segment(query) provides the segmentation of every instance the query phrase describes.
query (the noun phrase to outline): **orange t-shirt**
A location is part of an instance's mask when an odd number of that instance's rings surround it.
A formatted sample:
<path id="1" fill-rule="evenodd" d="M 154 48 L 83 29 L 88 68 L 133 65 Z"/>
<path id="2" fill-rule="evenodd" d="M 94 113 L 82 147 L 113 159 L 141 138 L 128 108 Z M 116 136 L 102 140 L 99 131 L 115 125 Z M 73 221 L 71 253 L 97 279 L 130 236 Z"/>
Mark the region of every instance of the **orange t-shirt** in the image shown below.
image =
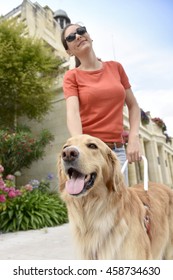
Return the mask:
<path id="1" fill-rule="evenodd" d="M 117 62 L 113 61 L 103 62 L 103 66 L 101 69 L 93 71 L 87 71 L 81 70 L 77 68 L 70 70 L 66 72 L 64 77 L 63 86 L 64 95 L 66 99 L 71 96 L 77 96 L 79 99 L 80 113 L 83 131 L 84 134 L 88 134 L 92 136 L 100 138 L 103 142 L 122 142 L 123 122 L 123 108 L 125 100 L 125 89 L 130 88 L 130 84 L 127 76 L 121 64 Z"/>

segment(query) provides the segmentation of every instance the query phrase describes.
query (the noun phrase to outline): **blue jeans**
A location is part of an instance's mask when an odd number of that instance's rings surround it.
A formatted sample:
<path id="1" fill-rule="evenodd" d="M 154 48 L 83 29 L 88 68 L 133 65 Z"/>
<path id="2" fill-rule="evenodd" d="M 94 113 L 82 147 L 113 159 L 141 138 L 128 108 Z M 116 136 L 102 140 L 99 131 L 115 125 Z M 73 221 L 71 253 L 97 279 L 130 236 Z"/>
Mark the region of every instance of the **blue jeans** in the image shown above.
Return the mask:
<path id="1" fill-rule="evenodd" d="M 124 164 L 127 158 L 126 159 L 126 154 L 125 147 L 117 148 L 116 147 L 111 150 L 114 152 L 115 152 L 120 162 L 121 166 L 121 168 Z M 124 172 L 124 175 L 126 186 L 130 185 L 129 184 L 128 177 L 128 168 L 126 168 Z"/>

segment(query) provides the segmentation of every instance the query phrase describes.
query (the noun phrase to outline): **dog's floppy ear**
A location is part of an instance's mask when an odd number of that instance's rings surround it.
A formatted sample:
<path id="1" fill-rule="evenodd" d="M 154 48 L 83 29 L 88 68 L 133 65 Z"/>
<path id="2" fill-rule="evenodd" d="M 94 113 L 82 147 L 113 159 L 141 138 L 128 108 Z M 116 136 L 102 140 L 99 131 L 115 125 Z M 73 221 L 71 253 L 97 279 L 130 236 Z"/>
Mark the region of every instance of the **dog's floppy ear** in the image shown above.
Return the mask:
<path id="1" fill-rule="evenodd" d="M 113 190 L 117 192 L 119 192 L 125 186 L 124 177 L 122 173 L 121 172 L 121 166 L 119 161 L 115 153 L 111 150 L 110 150 L 108 154 L 108 159 L 110 167 L 112 171 L 112 182 L 111 182 Z"/>
<path id="2" fill-rule="evenodd" d="M 58 157 L 57 167 L 58 175 L 58 186 L 59 192 L 62 192 L 65 186 L 66 178 L 63 168 L 61 160 L 61 154 L 59 154 Z"/>

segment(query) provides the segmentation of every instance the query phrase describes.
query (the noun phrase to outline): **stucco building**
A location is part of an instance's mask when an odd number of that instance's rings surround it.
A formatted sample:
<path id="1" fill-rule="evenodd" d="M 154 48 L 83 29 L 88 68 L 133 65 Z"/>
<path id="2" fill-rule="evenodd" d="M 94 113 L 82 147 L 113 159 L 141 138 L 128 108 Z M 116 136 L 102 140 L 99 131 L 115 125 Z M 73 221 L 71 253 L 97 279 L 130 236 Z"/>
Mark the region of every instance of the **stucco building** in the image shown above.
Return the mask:
<path id="1" fill-rule="evenodd" d="M 57 173 L 56 169 L 57 163 L 57 155 L 62 145 L 69 136 L 66 125 L 66 115 L 65 102 L 62 90 L 62 80 L 64 71 L 73 66 L 62 46 L 60 39 L 61 31 L 64 26 L 71 22 L 66 12 L 60 9 L 54 12 L 49 6 L 41 7 L 38 2 L 34 3 L 28 0 L 25 0 L 19 5 L 3 17 L 8 18 L 14 17 L 26 24 L 26 36 L 36 37 L 41 39 L 51 46 L 53 52 L 64 60 L 62 74 L 57 77 L 57 83 L 55 86 L 55 97 L 53 103 L 53 110 L 47 114 L 43 121 L 39 123 L 34 121 L 29 121 L 25 119 L 20 119 L 21 122 L 26 121 L 31 128 L 34 134 L 36 134 L 43 128 L 49 129 L 55 138 L 52 144 L 47 147 L 45 158 L 33 163 L 30 169 L 26 169 L 22 170 L 22 175 L 18 180 L 20 184 L 28 183 L 29 180 L 34 179 L 43 179 L 49 173 L 54 174 L 54 180 L 51 187 L 57 187 Z M 144 155 L 147 156 L 149 168 L 149 179 L 156 182 L 164 183 L 170 186 L 173 186 L 173 146 L 172 139 L 167 139 L 166 135 L 164 135 L 161 128 L 156 123 L 152 121 L 149 115 L 149 124 L 140 124 L 140 138 Z M 143 180 L 143 162 L 129 165 L 129 177 L 130 185 L 139 182 Z M 127 108 L 124 106 L 124 125 L 126 131 L 129 127 Z"/>

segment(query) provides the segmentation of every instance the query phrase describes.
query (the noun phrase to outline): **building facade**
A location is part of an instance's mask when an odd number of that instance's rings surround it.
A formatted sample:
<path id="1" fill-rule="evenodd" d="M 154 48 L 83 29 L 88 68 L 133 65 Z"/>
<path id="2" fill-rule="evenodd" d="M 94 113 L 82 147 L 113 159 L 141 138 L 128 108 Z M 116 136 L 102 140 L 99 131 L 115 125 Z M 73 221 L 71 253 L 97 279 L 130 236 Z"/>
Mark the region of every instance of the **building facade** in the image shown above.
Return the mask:
<path id="1" fill-rule="evenodd" d="M 25 0 L 19 5 L 3 17 L 6 19 L 14 17 L 23 22 L 27 28 L 25 36 L 30 36 L 42 39 L 51 47 L 53 52 L 64 60 L 63 69 L 62 74 L 57 77 L 57 83 L 55 86 L 55 97 L 53 103 L 53 109 L 46 116 L 42 122 L 29 121 L 23 118 L 18 121 L 27 123 L 31 128 L 33 133 L 36 135 L 41 129 L 46 128 L 54 135 L 54 141 L 47 147 L 45 156 L 43 159 L 33 163 L 30 169 L 22 169 L 22 176 L 18 180 L 18 184 L 23 184 L 28 183 L 29 180 L 34 179 L 40 180 L 45 178 L 48 173 L 54 174 L 54 179 L 52 183 L 52 188 L 56 188 L 58 184 L 57 177 L 57 158 L 60 150 L 65 141 L 69 136 L 66 125 L 66 113 L 65 102 L 62 90 L 62 80 L 64 72 L 72 66 L 72 62 L 68 57 L 61 43 L 61 31 L 70 21 L 67 14 L 62 10 L 52 11 L 48 6 L 42 7 L 37 3 L 33 3 L 29 0 Z M 140 137 L 143 153 L 148 160 L 149 172 L 149 180 L 166 184 L 172 187 L 173 185 L 173 148 L 172 139 L 168 141 L 161 128 L 149 118 L 149 124 L 140 124 Z M 129 179 L 130 185 L 143 181 L 143 162 L 130 164 L 128 167 L 129 173 Z M 124 127 L 128 132 L 129 126 L 127 108 L 124 106 Z"/>
<path id="2" fill-rule="evenodd" d="M 163 133 L 162 127 L 155 123 L 149 113 L 148 120 L 149 120 L 148 124 L 143 124 L 141 120 L 140 129 L 140 138 L 142 149 L 142 154 L 147 157 L 148 163 L 148 170 L 149 180 L 152 181 L 169 185 L 171 188 L 173 185 L 173 142 L 171 137 L 169 140 L 167 135 Z M 129 170 L 129 176 L 130 186 L 137 183 L 143 181 L 144 162 L 143 164 L 142 160 L 140 163 L 131 164 L 128 166 Z M 128 131 L 129 126 L 127 109 L 125 106 L 124 111 L 124 126 Z"/>

